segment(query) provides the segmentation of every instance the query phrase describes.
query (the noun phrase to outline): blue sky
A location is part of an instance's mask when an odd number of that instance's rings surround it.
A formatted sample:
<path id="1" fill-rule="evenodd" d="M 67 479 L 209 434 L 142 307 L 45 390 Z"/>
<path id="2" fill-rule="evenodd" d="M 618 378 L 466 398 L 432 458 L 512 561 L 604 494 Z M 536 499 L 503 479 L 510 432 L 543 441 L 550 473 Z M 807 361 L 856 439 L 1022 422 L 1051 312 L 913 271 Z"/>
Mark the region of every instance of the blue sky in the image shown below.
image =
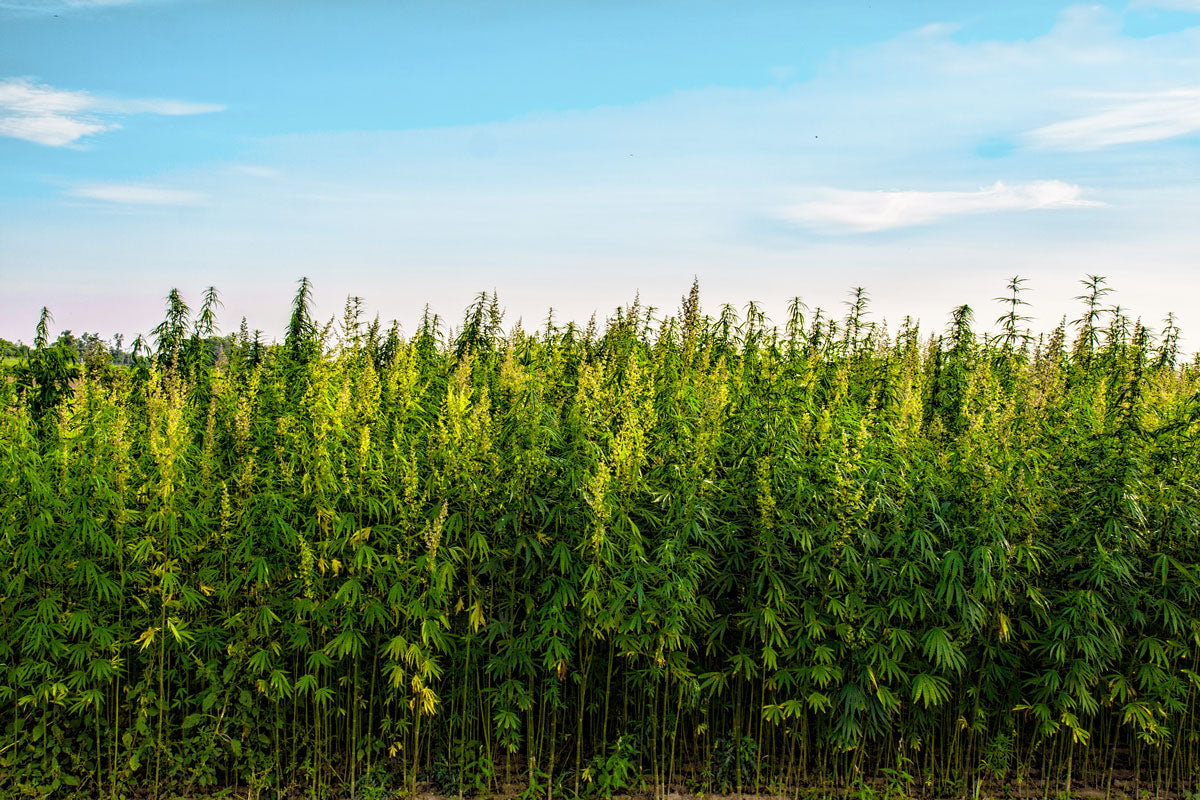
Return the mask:
<path id="1" fill-rule="evenodd" d="M 780 318 L 789 296 L 838 312 L 850 286 L 867 287 L 876 319 L 918 315 L 927 329 L 942 328 L 951 307 L 967 301 L 988 324 L 1008 276 L 1026 275 L 1038 328 L 1074 313 L 1078 279 L 1091 272 L 1108 276 L 1118 302 L 1156 327 L 1168 310 L 1177 312 L 1190 344 L 1200 340 L 1196 269 L 1200 234 L 1200 0 L 1097 4 L 901 2 L 501 2 L 289 3 L 206 0 L 0 0 L 0 337 L 29 340 L 43 304 L 62 328 L 132 335 L 154 327 L 170 287 L 195 301 L 209 283 L 223 293 L 223 328 L 235 330 L 240 316 L 272 335 L 281 330 L 297 277 L 313 278 L 322 316 L 338 314 L 347 295 L 362 295 L 369 309 L 411 328 L 425 303 L 455 319 L 477 291 L 497 289 L 511 321 L 602 315 L 633 297 L 670 309 L 698 276 L 706 309 L 755 299 Z"/>

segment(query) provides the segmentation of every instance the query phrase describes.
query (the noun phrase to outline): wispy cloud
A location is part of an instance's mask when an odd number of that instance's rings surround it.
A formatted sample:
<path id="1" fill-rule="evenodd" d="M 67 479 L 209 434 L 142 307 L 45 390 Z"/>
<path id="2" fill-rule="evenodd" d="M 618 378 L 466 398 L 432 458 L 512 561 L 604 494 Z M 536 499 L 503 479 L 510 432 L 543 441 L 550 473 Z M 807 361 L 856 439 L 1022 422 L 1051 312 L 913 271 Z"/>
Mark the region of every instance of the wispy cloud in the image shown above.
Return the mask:
<path id="1" fill-rule="evenodd" d="M 203 205 L 208 199 L 207 195 L 192 191 L 135 184 L 110 184 L 85 184 L 68 189 L 66 194 L 76 198 L 124 205 L 182 207 Z"/>
<path id="2" fill-rule="evenodd" d="M 93 9 L 97 8 L 132 4 L 139 0 L 0 0 L 0 11 L 12 11 L 36 14 L 51 13 L 61 13 L 65 11 Z"/>
<path id="3" fill-rule="evenodd" d="M 223 111 L 222 105 L 163 99 L 120 99 L 97 96 L 85 91 L 62 90 L 23 78 L 0 80 L 0 135 L 29 141 L 48 146 L 60 147 L 76 145 L 84 137 L 121 127 L 117 117 L 136 114 L 185 115 Z"/>
<path id="4" fill-rule="evenodd" d="M 240 164 L 234 165 L 230 168 L 232 172 L 253 178 L 264 179 L 264 180 L 281 178 L 281 172 L 275 168 L 251 164 Z"/>
<path id="5" fill-rule="evenodd" d="M 1089 151 L 1122 144 L 1163 140 L 1200 132 L 1200 89 L 1189 88 L 1136 95 L 1097 113 L 1048 125 L 1029 132 L 1026 137 L 1032 145 L 1046 149 L 1076 151 Z"/>
<path id="6" fill-rule="evenodd" d="M 1188 11 L 1200 13 L 1200 0 L 1135 0 L 1132 7 L 1139 8 L 1157 8 L 1167 10 L 1184 11 Z"/>
<path id="7" fill-rule="evenodd" d="M 820 199 L 784 208 L 782 216 L 786 219 L 805 226 L 852 232 L 873 232 L 919 225 L 958 215 L 994 212 L 1087 207 L 1104 205 L 1100 202 L 1084 199 L 1081 187 L 1054 180 L 1046 180 L 1011 185 L 998 181 L 991 186 L 974 191 L 859 191 L 826 189 Z"/>

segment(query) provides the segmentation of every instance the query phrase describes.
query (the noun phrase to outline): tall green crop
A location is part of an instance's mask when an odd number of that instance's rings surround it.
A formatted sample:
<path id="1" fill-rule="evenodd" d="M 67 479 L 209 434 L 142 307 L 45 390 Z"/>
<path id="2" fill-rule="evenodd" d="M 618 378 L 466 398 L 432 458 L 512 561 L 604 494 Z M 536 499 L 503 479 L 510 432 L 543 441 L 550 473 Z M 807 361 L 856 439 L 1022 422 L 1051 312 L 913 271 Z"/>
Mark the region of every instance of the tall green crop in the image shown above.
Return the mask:
<path id="1" fill-rule="evenodd" d="M 933 335 L 907 320 L 894 337 L 872 320 L 867 292 L 854 289 L 841 320 L 794 298 L 779 329 L 754 305 L 705 317 L 695 286 L 672 316 L 633 303 L 599 323 L 505 330 L 497 297 L 481 293 L 453 332 L 427 311 L 412 337 L 361 318 L 361 301 L 352 297 L 338 326 L 314 323 L 310 282 L 300 281 L 283 343 L 268 346 L 246 326 L 216 347 L 218 295 L 210 288 L 196 313 L 173 291 L 150 358 L 125 369 L 92 365 L 82 376 L 49 341 L 44 312 L 34 354 L 0 385 L 0 795 L 269 792 L 347 797 L 430 786 L 443 794 L 608 795 L 635 789 L 761 792 L 816 785 L 965 796 L 1012 786 L 1050 796 L 1083 785 L 1131 796 L 1200 790 L 1200 369 L 1183 363 L 1172 317 L 1158 337 L 1109 301 L 1103 278 L 1086 279 L 1078 319 L 1034 338 L 1020 277 L 1009 281 L 994 334 L 980 330 L 974 309 L 960 305 Z"/>

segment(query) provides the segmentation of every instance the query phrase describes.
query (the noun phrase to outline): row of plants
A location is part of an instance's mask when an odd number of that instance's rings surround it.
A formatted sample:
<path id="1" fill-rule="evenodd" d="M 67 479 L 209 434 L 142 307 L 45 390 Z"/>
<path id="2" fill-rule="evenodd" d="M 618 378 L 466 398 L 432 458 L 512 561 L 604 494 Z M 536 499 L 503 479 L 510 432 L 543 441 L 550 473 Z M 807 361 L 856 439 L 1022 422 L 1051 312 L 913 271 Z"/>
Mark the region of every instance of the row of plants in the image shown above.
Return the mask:
<path id="1" fill-rule="evenodd" d="M 1028 332 L 1021 279 L 1013 279 L 992 332 L 977 331 L 971 308 L 955 308 L 944 331 L 876 324 L 860 289 L 837 317 L 793 301 L 782 324 L 771 324 L 756 305 L 704 315 L 695 286 L 672 316 L 632 303 L 600 323 L 505 328 L 497 298 L 481 294 L 454 330 L 428 311 L 410 334 L 364 319 L 354 297 L 337 323 L 312 319 L 310 283 L 301 281 L 284 341 L 268 345 L 243 331 L 216 352 L 218 296 L 211 290 L 196 313 L 173 291 L 165 319 L 129 367 L 77 366 L 50 342 L 44 314 L 33 352 L 0 383 L 0 794 L 264 793 L 375 797 L 429 783 L 445 794 L 609 795 L 628 790 L 768 791 L 814 785 L 888 787 L 907 794 L 970 795 L 1027 789 L 1056 794 L 1083 785 L 1118 793 L 1195 791 L 1200 768 L 1200 363 L 1184 361 L 1173 321 L 1156 333 L 1109 305 L 1103 278 L 1087 279 L 1079 318 L 1036 338 Z"/>

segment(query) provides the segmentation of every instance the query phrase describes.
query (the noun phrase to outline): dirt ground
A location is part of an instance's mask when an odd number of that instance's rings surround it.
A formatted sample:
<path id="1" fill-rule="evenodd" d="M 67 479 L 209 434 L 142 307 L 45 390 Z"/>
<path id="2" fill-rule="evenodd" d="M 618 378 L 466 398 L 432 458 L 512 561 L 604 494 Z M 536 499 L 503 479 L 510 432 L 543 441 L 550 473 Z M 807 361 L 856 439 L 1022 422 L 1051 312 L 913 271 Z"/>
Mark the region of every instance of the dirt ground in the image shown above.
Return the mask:
<path id="1" fill-rule="evenodd" d="M 919 787 L 912 787 L 909 794 L 888 796 L 887 787 L 879 780 L 864 793 L 859 787 L 807 786 L 786 793 L 734 794 L 672 791 L 657 799 L 652 791 L 615 795 L 611 800 L 860 800 L 903 800 L 908 797 L 923 800 L 949 800 L 955 796 L 920 791 Z M 981 786 L 977 794 L 957 795 L 972 800 L 1041 800 L 1044 796 L 1052 800 L 1180 800 L 1195 797 L 1200 800 L 1200 795 L 1177 792 L 1155 794 L 1145 783 L 1135 796 L 1132 775 L 1121 777 L 1118 773 L 1114 778 L 1112 787 L 1079 785 L 1073 786 L 1069 796 L 1062 793 L 1060 787 L 1052 787 L 1047 796 L 1041 783 L 1027 782 L 1023 785 Z M 419 787 L 415 800 L 459 800 L 458 796 L 438 794 L 429 786 Z M 479 795 L 474 800 L 513 800 L 523 794 L 524 785 L 498 795 Z M 548 800 L 566 798 L 569 794 L 556 794 Z"/>

